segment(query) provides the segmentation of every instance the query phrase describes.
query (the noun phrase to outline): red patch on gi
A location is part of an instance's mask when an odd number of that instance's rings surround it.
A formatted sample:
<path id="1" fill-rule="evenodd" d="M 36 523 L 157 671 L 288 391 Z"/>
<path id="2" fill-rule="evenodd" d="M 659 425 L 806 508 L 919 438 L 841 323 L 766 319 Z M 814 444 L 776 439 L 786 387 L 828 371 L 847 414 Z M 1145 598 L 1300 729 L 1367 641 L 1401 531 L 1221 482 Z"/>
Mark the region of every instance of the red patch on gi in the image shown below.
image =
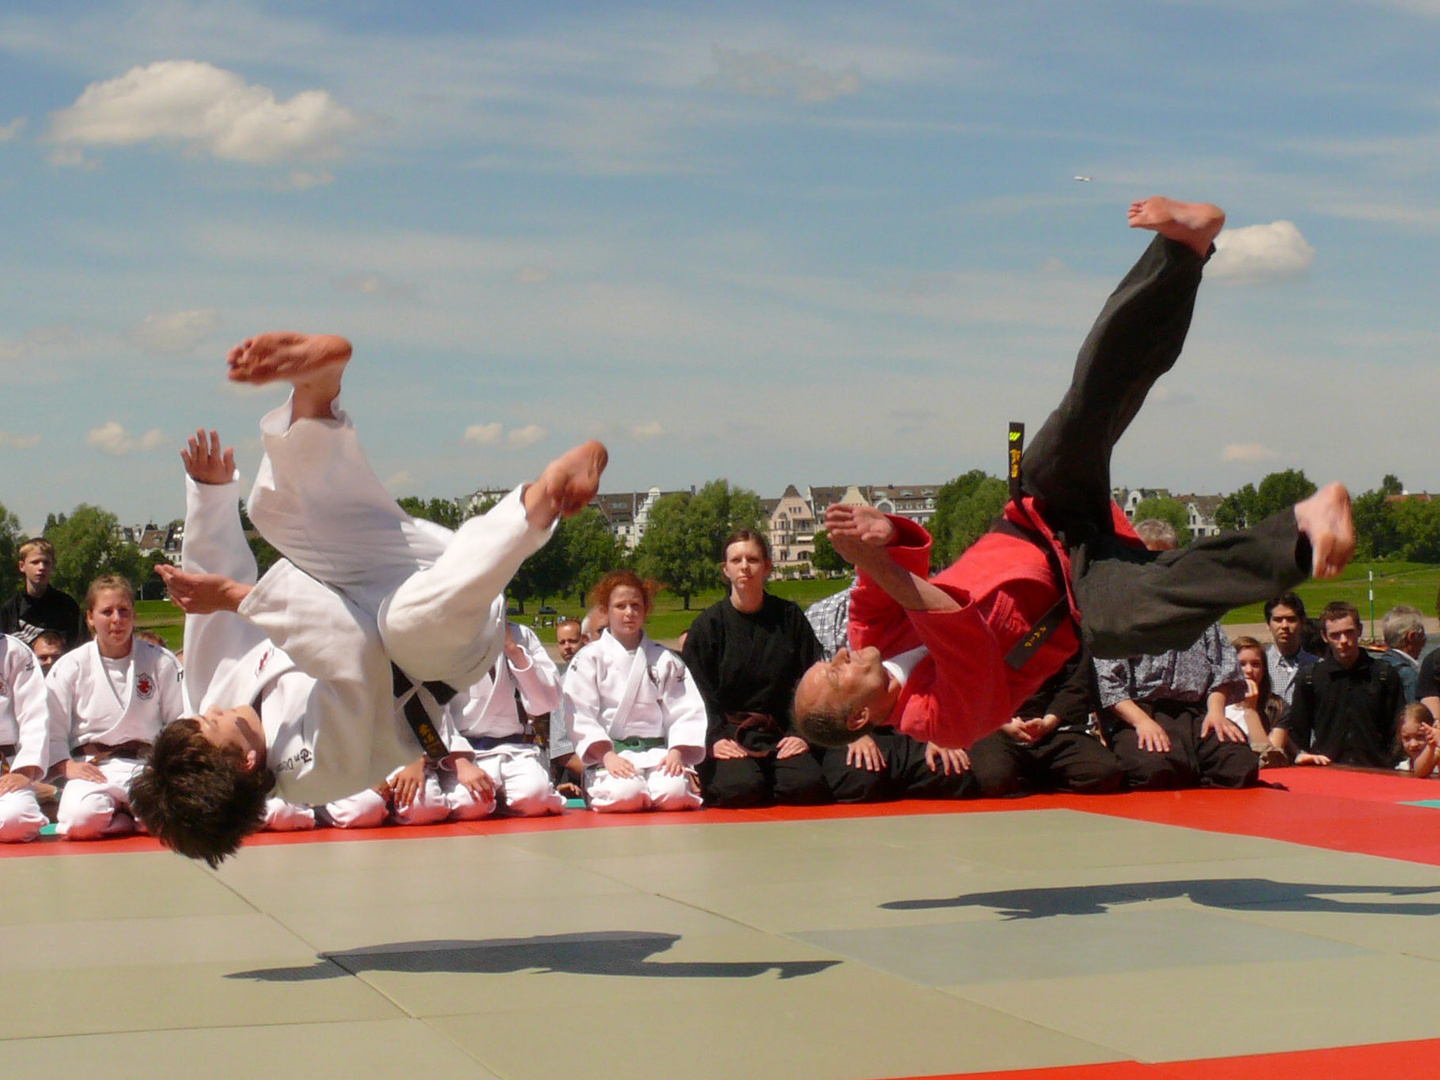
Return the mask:
<path id="1" fill-rule="evenodd" d="M 147 700 L 151 698 L 155 691 L 155 684 L 153 678 L 147 673 L 139 673 L 136 678 L 136 692 L 139 698 L 143 700 Z"/>

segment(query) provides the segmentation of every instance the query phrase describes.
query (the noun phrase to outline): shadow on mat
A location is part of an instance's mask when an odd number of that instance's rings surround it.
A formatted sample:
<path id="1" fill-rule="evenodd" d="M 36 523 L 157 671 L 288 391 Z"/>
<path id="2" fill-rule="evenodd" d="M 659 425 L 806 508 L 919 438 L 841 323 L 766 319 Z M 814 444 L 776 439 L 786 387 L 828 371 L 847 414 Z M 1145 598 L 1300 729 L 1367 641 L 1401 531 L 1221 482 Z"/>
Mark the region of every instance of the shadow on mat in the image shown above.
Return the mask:
<path id="1" fill-rule="evenodd" d="M 526 972 L 661 978 L 750 978 L 775 970 L 784 979 L 815 974 L 841 962 L 837 960 L 775 962 L 655 962 L 649 958 L 670 948 L 681 937 L 674 934 L 610 931 L 589 933 L 472 941 L 448 940 L 402 942 L 321 954 L 311 966 L 264 969 L 229 974 L 227 978 L 274 982 L 298 982 L 331 979 L 373 971 L 386 971 L 500 974 Z"/>
<path id="2" fill-rule="evenodd" d="M 1440 903 L 1405 903 L 1368 900 L 1335 900 L 1334 896 L 1355 895 L 1400 897 L 1440 893 L 1440 886 L 1401 887 L 1280 882 L 1268 879 L 1239 878 L 1231 879 L 1201 879 L 979 892 L 944 898 L 889 901 L 880 905 L 881 909 L 906 911 L 976 906 L 993 908 L 1008 919 L 1034 919 L 1062 915 L 1103 915 L 1111 905 L 1186 897 L 1201 906 L 1238 910 L 1256 907 L 1279 911 L 1428 916 L 1440 914 Z"/>

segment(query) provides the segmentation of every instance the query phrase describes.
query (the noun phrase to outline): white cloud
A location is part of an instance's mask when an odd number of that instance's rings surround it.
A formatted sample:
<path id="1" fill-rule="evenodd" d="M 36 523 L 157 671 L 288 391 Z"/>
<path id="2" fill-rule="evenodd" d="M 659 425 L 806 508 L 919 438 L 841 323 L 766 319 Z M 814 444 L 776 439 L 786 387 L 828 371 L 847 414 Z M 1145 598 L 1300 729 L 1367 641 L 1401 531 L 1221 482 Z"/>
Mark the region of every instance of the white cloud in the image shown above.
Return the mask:
<path id="1" fill-rule="evenodd" d="M 499 421 L 485 424 L 474 424 L 467 427 L 463 436 L 463 441 L 474 445 L 485 446 L 499 445 L 503 432 L 503 426 Z"/>
<path id="2" fill-rule="evenodd" d="M 383 481 L 383 486 L 388 490 L 395 490 L 413 483 L 413 474 L 408 470 L 401 470 Z"/>
<path id="3" fill-rule="evenodd" d="M 815 104 L 858 93 L 862 87 L 859 68 L 853 63 L 839 69 L 830 69 L 770 50 L 749 51 L 716 45 L 711 49 L 717 73 L 703 81 L 702 85 L 749 96 L 792 98 L 800 104 Z"/>
<path id="4" fill-rule="evenodd" d="M 1260 443 L 1238 444 L 1231 444 L 1225 446 L 1222 455 L 1222 460 L 1226 462 L 1258 462 L 1273 459 L 1279 456 L 1278 452 Z"/>
<path id="5" fill-rule="evenodd" d="M 17 435 L 6 432 L 0 431 L 0 448 L 7 449 L 27 449 L 32 448 L 40 443 L 42 437 L 38 435 Z"/>
<path id="6" fill-rule="evenodd" d="M 549 280 L 552 272 L 546 267 L 528 265 L 523 267 L 515 274 L 515 281 L 520 284 L 538 284 Z"/>
<path id="7" fill-rule="evenodd" d="M 1256 225 L 1222 232 L 1216 240 L 1216 252 L 1207 269 L 1207 277 L 1251 281 L 1289 278 L 1305 273 L 1314 262 L 1315 251 L 1292 222 L 1280 220 L 1267 225 Z"/>
<path id="8" fill-rule="evenodd" d="M 0 143 L 4 143 L 14 139 L 26 124 L 26 117 L 21 116 L 16 118 L 4 125 L 0 125 Z"/>
<path id="9" fill-rule="evenodd" d="M 187 352 L 206 339 L 219 324 L 218 312 L 212 308 L 148 315 L 131 333 L 132 340 L 144 349 L 161 353 L 178 354 Z"/>
<path id="10" fill-rule="evenodd" d="M 308 171 L 298 170 L 291 173 L 288 179 L 288 186 L 298 190 L 303 190 L 332 183 L 334 182 L 334 176 L 328 172 L 322 171 Z"/>
<path id="11" fill-rule="evenodd" d="M 60 157 L 71 150 L 77 155 L 87 147 L 132 145 L 148 141 L 177 142 L 220 159 L 260 165 L 339 156 L 339 139 L 359 126 L 359 118 L 322 90 L 306 90 L 281 103 L 265 86 L 246 83 L 242 76 L 201 61 L 161 61 L 133 69 L 113 80 L 90 84 L 73 105 L 53 114 L 49 139 L 60 147 Z"/>
<path id="12" fill-rule="evenodd" d="M 151 451 L 163 448 L 167 442 L 165 435 L 158 429 L 152 429 L 138 439 L 132 438 L 118 421 L 110 421 L 102 426 L 91 430 L 87 435 L 85 441 L 87 445 L 112 455 L 124 455 L 140 451 Z"/>
<path id="13" fill-rule="evenodd" d="M 362 273 L 335 280 L 336 288 L 363 296 L 384 299 L 414 299 L 417 294 L 416 288 L 411 284 L 373 273 Z"/>
<path id="14" fill-rule="evenodd" d="M 530 446 L 542 440 L 547 434 L 546 429 L 538 425 L 531 425 L 510 431 L 506 437 L 507 445 L 513 448 L 521 448 Z"/>
<path id="15" fill-rule="evenodd" d="M 633 426 L 630 430 L 631 437 L 639 441 L 647 441 L 662 437 L 665 433 L 662 425 L 657 421 L 652 421 L 648 423 Z"/>

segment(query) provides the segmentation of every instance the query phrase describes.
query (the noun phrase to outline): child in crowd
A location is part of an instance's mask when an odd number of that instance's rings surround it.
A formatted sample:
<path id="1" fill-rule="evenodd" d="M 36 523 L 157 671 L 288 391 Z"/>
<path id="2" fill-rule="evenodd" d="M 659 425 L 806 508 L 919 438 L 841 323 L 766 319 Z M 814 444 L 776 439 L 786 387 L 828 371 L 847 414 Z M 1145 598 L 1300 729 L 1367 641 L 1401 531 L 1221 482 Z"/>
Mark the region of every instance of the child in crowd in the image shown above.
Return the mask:
<path id="1" fill-rule="evenodd" d="M 703 699 L 679 657 L 648 638 L 643 629 L 658 587 L 627 570 L 610 572 L 591 593 L 591 603 L 606 609 L 607 627 L 597 640 L 574 656 L 566 673 L 564 692 L 573 741 L 586 769 L 589 808 L 599 812 L 698 809 L 702 802 L 694 766 L 704 759 L 707 718 Z"/>
<path id="2" fill-rule="evenodd" d="M 85 618 L 93 640 L 57 659 L 47 677 L 49 733 L 46 765 L 58 763 L 67 782 L 59 803 L 56 831 L 72 839 L 90 839 L 133 832 L 135 824 L 130 811 L 130 784 L 163 726 L 185 715 L 179 664 L 171 652 L 135 638 L 133 589 L 127 580 L 108 574 L 92 582 L 85 601 Z"/>
<path id="3" fill-rule="evenodd" d="M 1269 733 L 1284 713 L 1284 703 L 1273 691 L 1264 646 L 1255 638 L 1241 635 L 1233 640 L 1246 686 L 1246 693 L 1243 701 L 1225 706 L 1226 717 L 1246 733 L 1250 745 L 1261 757 L 1261 767 L 1270 767 L 1289 764 L 1284 752 L 1270 742 Z"/>
<path id="4" fill-rule="evenodd" d="M 1397 719 L 1397 739 L 1404 753 L 1404 759 L 1397 767 L 1398 771 L 1409 771 L 1417 778 L 1440 777 L 1440 772 L 1435 771 L 1437 759 L 1437 745 L 1440 741 L 1440 736 L 1433 725 L 1430 711 L 1423 704 L 1413 703 L 1402 708 Z"/>
<path id="5" fill-rule="evenodd" d="M 17 637 L 0 633 L 0 842 L 27 842 L 35 839 L 48 821 L 37 800 L 34 784 L 43 774 L 47 735 L 47 704 L 44 677 L 39 664 L 29 647 Z"/>

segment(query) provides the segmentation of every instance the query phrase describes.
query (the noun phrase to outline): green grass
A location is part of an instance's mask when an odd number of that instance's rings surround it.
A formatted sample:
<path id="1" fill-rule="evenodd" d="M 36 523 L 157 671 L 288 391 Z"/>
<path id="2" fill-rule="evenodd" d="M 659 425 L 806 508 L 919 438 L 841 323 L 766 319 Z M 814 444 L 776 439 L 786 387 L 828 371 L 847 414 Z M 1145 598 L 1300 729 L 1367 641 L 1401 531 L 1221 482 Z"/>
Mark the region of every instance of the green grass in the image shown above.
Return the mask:
<path id="1" fill-rule="evenodd" d="M 152 630 L 163 638 L 170 649 L 177 652 L 182 646 L 184 616 L 180 609 L 167 600 L 136 601 L 136 628 Z"/>
<path id="2" fill-rule="evenodd" d="M 1440 583 L 1440 566 L 1397 562 L 1351 564 L 1340 579 L 1306 582 L 1295 590 L 1306 605 L 1307 614 L 1316 617 L 1327 603 L 1337 600 L 1349 601 L 1359 609 L 1363 620 L 1370 621 L 1371 612 L 1369 572 L 1374 571 L 1374 612 L 1377 620 L 1390 608 L 1398 604 L 1409 604 L 1428 616 L 1435 614 Z M 1255 604 L 1231 612 L 1224 623 L 1263 623 L 1263 604 Z"/>

